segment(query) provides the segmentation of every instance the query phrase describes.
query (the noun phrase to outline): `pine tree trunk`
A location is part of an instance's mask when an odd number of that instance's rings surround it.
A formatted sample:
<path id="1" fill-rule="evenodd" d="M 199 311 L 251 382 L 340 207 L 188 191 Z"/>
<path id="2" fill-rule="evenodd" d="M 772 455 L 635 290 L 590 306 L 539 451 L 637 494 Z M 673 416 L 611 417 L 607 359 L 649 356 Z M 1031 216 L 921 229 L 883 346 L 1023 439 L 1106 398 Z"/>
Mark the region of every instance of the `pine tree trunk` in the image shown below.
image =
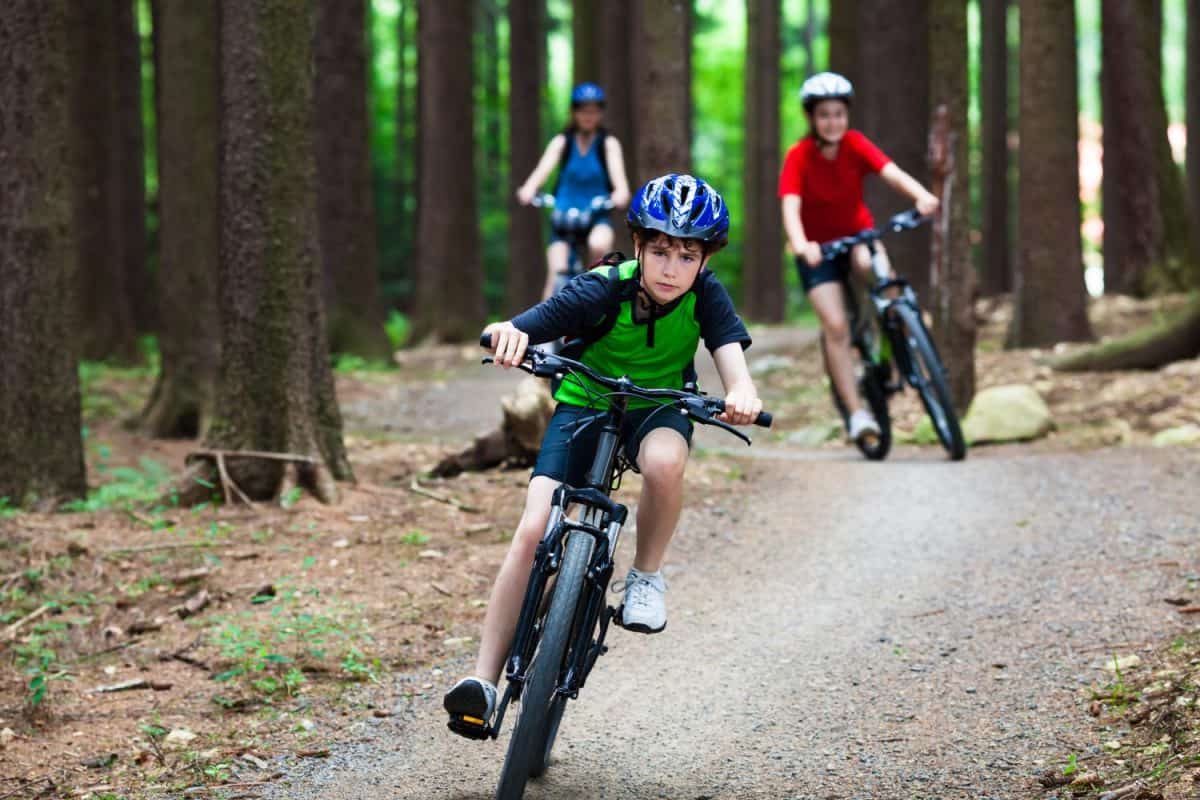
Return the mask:
<path id="1" fill-rule="evenodd" d="M 637 135 L 633 106 L 633 81 L 631 53 L 635 15 L 632 0 L 606 0 L 605 13 L 600 16 L 601 36 L 600 68 L 601 72 L 601 84 L 605 89 L 608 99 L 605 116 L 605 124 L 610 133 L 621 143 L 623 158 L 631 192 L 636 192 L 643 181 L 636 161 Z M 614 213 L 614 248 L 628 254 L 632 254 L 632 243 L 627 226 L 622 221 L 623 209 Z"/>
<path id="2" fill-rule="evenodd" d="M 977 288 L 975 269 L 970 257 L 969 218 L 968 104 L 967 10 L 961 0 L 934 0 L 930 5 L 929 45 L 931 76 L 930 96 L 948 133 L 945 138 L 930 140 L 930 167 L 941 203 L 933 239 L 938 243 L 931 260 L 930 283 L 935 338 L 946 368 L 953 402 L 960 414 L 965 414 L 975 391 L 975 358 L 976 325 L 974 310 Z"/>
<path id="3" fill-rule="evenodd" d="M 1191 229 L 1200 236 L 1200 0 L 1187 0 L 1186 86 L 1186 129 L 1190 134 L 1187 139 L 1186 162 L 1189 207 L 1191 212 Z"/>
<path id="4" fill-rule="evenodd" d="M 139 360 L 126 265 L 126 234 L 130 226 L 125 217 L 123 202 L 126 190 L 118 85 L 118 49 L 114 7 L 111 3 L 81 2 L 69 5 L 71 89 L 72 93 L 75 171 L 75 238 L 78 249 L 78 291 L 74 293 L 78 307 L 78 327 L 74 330 L 83 359 L 133 363 Z"/>
<path id="5" fill-rule="evenodd" d="M 396 224 L 400 241 L 399 262 L 395 269 L 394 278 L 410 285 L 413 278 L 413 257 L 415 249 L 416 224 L 417 124 L 415 92 L 410 90 L 410 73 L 406 55 L 414 47 L 410 18 L 415 12 L 415 0 L 402 0 L 397 25 L 397 84 L 396 113 Z"/>
<path id="6" fill-rule="evenodd" d="M 860 74 L 859 21 L 859 8 L 861 0 L 835 0 L 829 4 L 828 30 L 829 48 L 829 70 L 843 75 L 853 82 L 857 81 Z M 817 70 L 811 64 L 808 71 L 810 75 Z"/>
<path id="7" fill-rule="evenodd" d="M 691 5 L 683 0 L 644 0 L 636 5 L 635 40 L 632 49 L 632 74 L 638 76 L 634 86 L 635 119 L 653 122 L 638 130 L 636 159 L 641 183 L 663 174 L 688 172 L 691 167 L 691 68 Z"/>
<path id="8" fill-rule="evenodd" d="M 783 321 L 786 301 L 783 283 L 782 226 L 776 193 L 780 163 L 779 73 L 780 69 L 780 25 L 781 9 L 779 0 L 747 0 L 746 95 L 743 297 L 746 316 L 769 323 Z"/>
<path id="9" fill-rule="evenodd" d="M 341 421 L 329 362 L 321 287 L 321 265 L 317 228 L 316 169 L 313 136 L 313 14 L 299 12 L 290 0 L 224 0 L 220 6 L 221 116 L 220 160 L 221 248 L 219 285 L 222 328 L 221 364 L 217 388 L 216 413 L 206 441 L 210 448 L 290 453 L 315 459 L 311 464 L 251 458 L 234 458 L 227 464 L 233 480 L 253 499 L 279 496 L 303 484 L 325 502 L 336 499 L 336 487 L 331 478 L 352 479 L 342 439 Z"/>
<path id="10" fill-rule="evenodd" d="M 929 179 L 926 163 L 928 121 L 930 117 L 929 81 L 915 77 L 929 75 L 929 17 L 926 3 L 914 4 L 899 15 L 891 0 L 859 0 L 859 33 L 862 42 L 871 42 L 859 51 L 861 80 L 857 82 L 851 124 L 865 133 L 901 168 L 926 186 Z M 897 273 L 909 280 L 921 297 L 929 291 L 930 229 L 923 227 L 888 240 L 887 249 Z M 911 207 L 912 201 L 889 188 L 875 177 L 867 181 L 866 198 L 873 215 L 879 220 Z"/>
<path id="11" fill-rule="evenodd" d="M 1009 336 L 1011 347 L 1038 347 L 1093 338 L 1087 317 L 1082 264 L 1078 165 L 1077 76 L 1074 4 L 1043 3 L 1039 0 L 1021 0 L 1020 31 L 1021 38 L 1019 136 L 1020 208 L 1033 213 L 1020 213 L 1018 266 L 1014 279 L 1014 314 Z"/>
<path id="12" fill-rule="evenodd" d="M 541 154 L 542 136 L 540 121 L 540 99 L 544 76 L 543 56 L 544 0 L 509 0 L 508 9 L 510 37 L 509 79 L 510 83 L 509 123 L 510 153 L 508 267 L 505 312 L 510 317 L 539 301 L 545 270 L 545 262 L 540 213 L 520 205 L 515 198 L 516 187 L 534 168 Z"/>
<path id="13" fill-rule="evenodd" d="M 814 45 L 818 23 L 816 4 L 815 0 L 806 0 L 805 7 L 805 20 L 803 32 L 803 48 L 805 59 L 805 68 L 806 74 L 813 74 L 816 70 L 814 51 Z"/>
<path id="14" fill-rule="evenodd" d="M 389 362 L 392 349 L 383 324 L 384 316 L 379 284 L 379 270 L 369 148 L 369 126 L 367 104 L 366 14 L 364 0 L 317 0 L 315 123 L 316 159 L 318 174 L 318 220 L 331 351 L 354 354 L 370 360 Z"/>
<path id="15" fill-rule="evenodd" d="M 981 108 L 982 126 L 982 169 L 981 180 L 983 260 L 980 291 L 984 296 L 993 296 L 1011 291 L 1011 247 L 1008 224 L 1008 95 L 1007 20 L 1008 0 L 982 0 Z"/>
<path id="16" fill-rule="evenodd" d="M 121 216 L 123 227 L 121 234 L 125 255 L 124 264 L 135 330 L 141 334 L 156 330 L 158 325 L 157 306 L 153 285 L 147 265 L 144 122 L 143 118 L 141 41 L 136 18 L 137 0 L 116 0 L 114 17 L 117 46 L 117 92 L 119 123 L 120 164 L 118 178 L 121 182 Z"/>
<path id="17" fill-rule="evenodd" d="M 69 37 L 66 0 L 8 0 L 0 5 L 0 172 L 6 185 L 0 193 L 0 347 L 4 354 L 0 361 L 0 495 L 13 505 L 52 508 L 58 501 L 82 496 L 87 490 L 81 438 L 80 394 L 72 336 L 76 253 L 73 238 L 69 77 L 66 55 Z"/>
<path id="18" fill-rule="evenodd" d="M 160 231 L 159 301 L 162 313 L 159 341 L 162 368 L 142 419 L 143 430 L 155 437 L 202 437 L 211 419 L 220 344 L 217 287 L 219 250 L 218 194 L 219 79 L 217 11 L 212 5 L 185 0 L 158 0 L 156 16 L 158 76 L 158 125 Z"/>
<path id="19" fill-rule="evenodd" d="M 572 6 L 573 84 L 601 81 L 602 46 L 603 30 L 600 17 L 614 13 L 604 0 L 572 0 Z"/>
<path id="20" fill-rule="evenodd" d="M 419 207 L 416 268 L 416 303 L 413 309 L 413 328 L 416 338 L 432 337 L 448 341 L 474 341 L 482 327 L 485 316 L 478 230 L 474 151 L 473 53 L 463 46 L 464 36 L 469 37 L 472 14 L 469 0 L 422 0 L 419 5 L 419 91 L 420 137 Z"/>

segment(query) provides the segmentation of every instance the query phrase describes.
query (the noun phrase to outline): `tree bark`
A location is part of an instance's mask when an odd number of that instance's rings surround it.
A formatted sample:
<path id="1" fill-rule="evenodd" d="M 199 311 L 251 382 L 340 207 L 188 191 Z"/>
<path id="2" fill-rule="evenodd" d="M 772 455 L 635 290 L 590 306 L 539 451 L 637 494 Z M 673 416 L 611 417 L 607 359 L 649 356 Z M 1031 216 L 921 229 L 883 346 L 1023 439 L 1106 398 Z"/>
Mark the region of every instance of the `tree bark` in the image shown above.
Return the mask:
<path id="1" fill-rule="evenodd" d="M 605 116 L 605 124 L 611 134 L 621 143 L 623 157 L 631 191 L 636 192 L 643 180 L 636 160 L 637 148 L 637 129 L 633 105 L 633 80 L 631 53 L 636 15 L 633 9 L 633 0 L 606 0 L 604 13 L 600 16 L 601 36 L 600 68 L 601 72 L 601 84 L 605 89 L 608 99 Z M 628 254 L 632 254 L 632 242 L 627 227 L 622 220 L 623 209 L 614 212 L 614 248 Z"/>
<path id="2" fill-rule="evenodd" d="M 1187 139 L 1186 162 L 1189 207 L 1191 212 L 1191 228 L 1193 232 L 1200 232 L 1200 0 L 1187 0 L 1186 86 L 1186 129 L 1190 134 Z"/>
<path id="3" fill-rule="evenodd" d="M 859 8 L 861 0 L 835 0 L 829 4 L 829 16 L 827 21 L 829 45 L 829 70 L 843 75 L 855 83 L 860 74 L 859 21 Z M 808 70 L 809 76 L 817 70 L 811 63 Z"/>
<path id="4" fill-rule="evenodd" d="M 317 0 L 315 102 L 315 132 L 318 179 L 318 220 L 331 351 L 354 354 L 370 360 L 390 362 L 391 345 L 384 328 L 383 304 L 380 295 L 379 270 L 369 148 L 369 125 L 367 105 L 366 13 L 364 0 Z"/>
<path id="5" fill-rule="evenodd" d="M 75 348 L 72 343 L 76 251 L 73 240 L 69 76 L 66 56 L 69 35 L 66 0 L 10 0 L 0 5 L 0 171 L 5 185 L 0 194 L 0 347 L 5 355 L 0 360 L 0 495 L 13 505 L 50 508 L 60 500 L 81 497 L 87 490 L 80 429 L 81 411 Z"/>
<path id="6" fill-rule="evenodd" d="M 982 0 L 982 45 L 981 64 L 982 170 L 981 175 L 983 259 L 980 291 L 984 296 L 993 296 L 1011 291 L 1011 247 L 1008 223 L 1008 57 L 1007 17 L 1008 0 Z"/>
<path id="7" fill-rule="evenodd" d="M 219 84 L 217 11 L 212 5 L 191 0 L 157 0 L 155 22 L 158 38 L 158 121 L 160 233 L 159 301 L 162 313 L 159 341 L 162 368 L 142 418 L 142 428 L 154 437 L 202 437 L 211 419 L 220 344 L 217 292 L 219 248 L 218 191 Z"/>
<path id="8" fill-rule="evenodd" d="M 743 295 L 745 313 L 749 318 L 769 322 L 781 322 L 784 317 L 786 300 L 783 283 L 782 226 L 776 194 L 780 164 L 779 72 L 780 68 L 780 23 L 781 9 L 779 0 L 747 0 L 745 168 Z"/>
<path id="9" fill-rule="evenodd" d="M 638 130 L 636 162 L 640 173 L 639 184 L 665 173 L 687 173 L 691 167 L 691 68 L 691 5 L 683 0 L 644 0 L 636 5 L 635 40 L 632 49 L 632 74 L 638 76 L 634 86 L 635 120 L 653 120 L 653 124 Z"/>
<path id="10" fill-rule="evenodd" d="M 1018 266 L 1014 283 L 1014 312 L 1008 343 L 1016 347 L 1037 347 L 1093 338 L 1087 315 L 1082 266 L 1078 165 L 1077 76 L 1074 4 L 1043 3 L 1038 0 L 1021 0 L 1020 31 L 1021 45 L 1019 134 L 1020 208 L 1034 213 L 1020 213 Z"/>
<path id="11" fill-rule="evenodd" d="M 602 76 L 603 27 L 601 21 L 602 16 L 615 13 L 603 0 L 572 0 L 572 5 L 573 83 L 590 82 L 600 83 Z"/>
<path id="12" fill-rule="evenodd" d="M 417 152 L 417 127 L 419 123 L 414 92 L 410 90 L 410 72 L 406 55 L 414 46 L 412 30 L 414 26 L 409 18 L 415 10 L 414 0 L 405 0 L 401 3 L 397 23 L 397 84 L 396 113 L 396 223 L 400 240 L 399 263 L 394 268 L 395 279 L 410 285 L 413 279 L 413 257 L 415 250 L 416 222 Z"/>
<path id="13" fill-rule="evenodd" d="M 337 498 L 332 478 L 351 479 L 329 360 L 321 292 L 321 261 L 317 237 L 316 169 L 313 136 L 313 14 L 299 12 L 290 0 L 224 0 L 220 7 L 221 42 L 220 257 L 219 287 L 223 338 L 215 417 L 205 444 L 214 449 L 280 452 L 315 457 L 315 465 L 259 459 L 235 459 L 228 464 L 233 479 L 252 499 L 281 496 L 302 483 L 325 502 Z"/>
<path id="14" fill-rule="evenodd" d="M 134 328 L 139 334 L 157 330 L 157 304 L 147 262 L 144 125 L 142 95 L 142 64 L 141 41 L 136 18 L 136 0 L 116 0 L 114 18 L 117 49 L 116 73 L 119 126 L 120 165 L 117 178 L 121 183 L 120 203 L 123 228 L 121 235 L 125 254 L 124 263 Z"/>
<path id="15" fill-rule="evenodd" d="M 930 117 L 930 84 L 922 76 L 929 75 L 929 11 L 926 3 L 914 4 L 899 15 L 891 0 L 858 0 L 860 41 L 871 43 L 859 51 L 861 80 L 856 83 L 856 95 L 851 122 L 875 142 L 898 166 L 927 186 L 929 177 L 926 166 L 928 121 Z M 929 288 L 930 232 L 924 227 L 891 239 L 887 245 L 891 260 L 898 273 L 909 280 L 919 295 L 924 296 Z M 883 218 L 911 207 L 912 201 L 889 188 L 878 179 L 870 178 L 866 188 L 867 203 L 877 218 Z"/>
<path id="16" fill-rule="evenodd" d="M 1051 364 L 1059 371 L 1094 371 L 1156 369 L 1174 361 L 1200 357 L 1200 297 L 1195 297 L 1187 308 L 1171 318 L 1112 341 L 1108 341 L 1056 359 Z"/>
<path id="17" fill-rule="evenodd" d="M 510 85 L 509 119 L 510 159 L 508 204 L 509 220 L 508 264 L 505 311 L 510 317 L 539 301 L 545 271 L 541 221 L 541 214 L 519 205 L 515 196 L 517 186 L 534 168 L 541 154 L 542 136 L 540 121 L 540 100 L 545 71 L 542 59 L 544 35 L 544 0 L 509 0 L 508 9 L 510 37 L 509 79 Z"/>
<path id="18" fill-rule="evenodd" d="M 126 182 L 118 83 L 118 52 L 115 8 L 111 3 L 83 2 L 69 5 L 71 89 L 72 93 L 75 171 L 75 220 L 79 289 L 74 293 L 78 307 L 78 326 L 75 331 L 83 358 L 90 360 L 110 359 L 120 363 L 133 363 L 139 360 L 126 265 L 128 223 L 125 207 Z"/>
<path id="19" fill-rule="evenodd" d="M 469 0 L 420 0 L 418 21 L 420 118 L 419 157 L 419 209 L 417 245 L 416 302 L 413 312 L 413 335 L 451 341 L 475 340 L 485 317 L 478 229 L 474 152 L 473 55 L 461 45 L 472 18 Z"/>

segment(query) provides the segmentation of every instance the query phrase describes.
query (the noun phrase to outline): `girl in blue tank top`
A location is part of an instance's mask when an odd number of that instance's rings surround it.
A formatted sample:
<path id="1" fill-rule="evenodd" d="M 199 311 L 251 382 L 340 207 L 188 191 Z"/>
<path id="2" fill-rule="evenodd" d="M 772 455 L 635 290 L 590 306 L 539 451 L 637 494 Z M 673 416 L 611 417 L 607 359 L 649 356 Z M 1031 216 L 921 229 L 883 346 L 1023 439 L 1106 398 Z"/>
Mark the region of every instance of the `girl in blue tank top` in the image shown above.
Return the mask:
<path id="1" fill-rule="evenodd" d="M 594 83 L 582 83 L 572 91 L 571 122 L 567 129 L 551 140 L 534 170 L 516 192 L 521 205 L 529 205 L 557 166 L 559 174 L 554 193 L 556 210 L 588 209 L 595 197 L 609 197 L 617 208 L 628 206 L 630 195 L 620 142 L 602 127 L 605 99 L 604 91 Z M 542 296 L 544 300 L 553 293 L 557 274 L 566 273 L 569 255 L 567 243 L 552 235 L 547 251 L 547 274 Z M 613 231 L 607 217 L 600 217 L 588 236 L 589 263 L 597 261 L 613 248 Z"/>

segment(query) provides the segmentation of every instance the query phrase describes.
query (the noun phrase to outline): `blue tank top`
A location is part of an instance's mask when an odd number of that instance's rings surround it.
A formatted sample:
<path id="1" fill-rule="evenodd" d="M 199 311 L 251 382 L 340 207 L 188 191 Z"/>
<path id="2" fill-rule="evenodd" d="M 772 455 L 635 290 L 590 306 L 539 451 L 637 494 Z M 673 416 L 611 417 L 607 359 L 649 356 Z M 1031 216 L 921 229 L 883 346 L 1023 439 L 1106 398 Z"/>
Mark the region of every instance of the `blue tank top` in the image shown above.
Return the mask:
<path id="1" fill-rule="evenodd" d="M 601 137 L 594 137 L 587 152 L 581 155 L 574 135 L 569 135 L 565 143 L 570 149 L 568 159 L 563 169 L 556 196 L 555 208 L 561 210 L 573 208 L 588 209 L 595 196 L 607 197 L 609 193 L 607 175 L 601 160 L 602 155 L 597 146 Z"/>

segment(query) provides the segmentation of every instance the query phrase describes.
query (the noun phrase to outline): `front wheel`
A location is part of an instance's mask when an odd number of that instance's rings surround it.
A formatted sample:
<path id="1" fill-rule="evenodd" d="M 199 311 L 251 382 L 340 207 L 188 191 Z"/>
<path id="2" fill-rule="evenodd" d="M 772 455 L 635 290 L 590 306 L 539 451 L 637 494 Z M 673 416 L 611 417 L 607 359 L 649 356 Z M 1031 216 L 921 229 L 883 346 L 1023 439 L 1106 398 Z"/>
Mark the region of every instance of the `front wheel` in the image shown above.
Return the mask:
<path id="1" fill-rule="evenodd" d="M 594 541 L 590 535 L 577 533 L 567 538 L 549 609 L 544 619 L 540 640 L 527 674 L 520 700 L 520 709 L 506 756 L 496 796 L 497 800 L 518 800 L 522 797 L 528 778 L 541 775 L 547 764 L 565 700 L 555 692 L 564 655 L 568 646 L 585 573 L 590 560 Z"/>
<path id="2" fill-rule="evenodd" d="M 910 305 L 898 304 L 893 307 L 901 326 L 900 331 L 910 364 L 909 380 L 918 391 L 938 437 L 952 460 L 962 460 L 966 453 L 966 443 L 951 398 L 946 379 L 945 369 L 930 336 L 921 319 L 918 311 Z"/>

